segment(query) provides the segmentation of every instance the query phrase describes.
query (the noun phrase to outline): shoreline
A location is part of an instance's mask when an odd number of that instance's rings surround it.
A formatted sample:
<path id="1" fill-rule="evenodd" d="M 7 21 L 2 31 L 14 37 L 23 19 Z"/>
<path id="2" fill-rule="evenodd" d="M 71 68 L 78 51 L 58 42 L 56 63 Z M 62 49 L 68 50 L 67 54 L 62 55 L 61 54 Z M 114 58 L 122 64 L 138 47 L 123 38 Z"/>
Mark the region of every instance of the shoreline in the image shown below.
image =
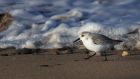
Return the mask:
<path id="1" fill-rule="evenodd" d="M 88 60 L 86 60 L 82 59 L 86 56 L 85 53 L 81 52 L 69 54 L 63 54 L 55 55 L 57 54 L 52 54 L 53 52 L 41 50 L 39 51 L 44 51 L 44 52 L 37 54 L 27 52 L 29 51 L 24 51 L 27 53 L 25 54 L 15 54 L 4 56 L 0 55 L 0 68 L 1 72 L 0 73 L 1 79 L 94 79 L 130 79 L 134 78 L 135 79 L 139 79 L 140 77 L 139 72 L 140 74 L 140 53 L 138 50 L 137 52 L 135 51 L 132 52 L 133 54 L 129 56 L 123 57 L 119 55 L 112 55 L 108 56 L 109 61 L 103 61 L 104 57 L 100 56 L 95 56 Z M 9 48 L 9 49 L 2 50 L 1 49 L 0 54 L 5 53 L 16 53 L 18 52 L 14 50 L 16 49 Z"/>

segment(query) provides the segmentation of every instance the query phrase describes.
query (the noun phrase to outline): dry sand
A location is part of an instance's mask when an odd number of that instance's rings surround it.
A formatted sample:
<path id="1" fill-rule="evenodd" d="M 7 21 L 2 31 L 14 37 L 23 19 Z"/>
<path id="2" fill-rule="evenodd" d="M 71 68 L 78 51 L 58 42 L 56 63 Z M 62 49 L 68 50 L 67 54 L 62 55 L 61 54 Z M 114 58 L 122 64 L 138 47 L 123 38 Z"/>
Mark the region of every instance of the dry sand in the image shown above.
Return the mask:
<path id="1" fill-rule="evenodd" d="M 20 54 L 22 55 L 16 54 L 11 54 L 8 56 L 2 53 L 8 52 L 10 53 L 12 52 L 13 53 L 16 51 L 12 49 L 9 49 L 5 50 L 1 50 L 0 54 L 4 56 L 0 56 L 0 79 L 140 79 L 140 54 L 128 56 L 127 57 L 123 57 L 116 55 L 108 56 L 109 60 L 110 61 L 103 61 L 103 57 L 94 57 L 88 60 L 83 60 L 83 59 L 85 56 L 85 54 L 81 53 L 70 54 L 56 55 L 46 52 L 39 54 Z"/>

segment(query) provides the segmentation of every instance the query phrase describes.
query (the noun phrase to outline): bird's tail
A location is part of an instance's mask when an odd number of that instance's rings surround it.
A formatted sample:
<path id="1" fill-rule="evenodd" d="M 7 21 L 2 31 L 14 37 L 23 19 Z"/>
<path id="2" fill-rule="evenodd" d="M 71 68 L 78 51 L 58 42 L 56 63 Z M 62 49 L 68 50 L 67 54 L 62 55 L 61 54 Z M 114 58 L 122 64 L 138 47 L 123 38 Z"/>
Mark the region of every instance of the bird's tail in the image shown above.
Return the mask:
<path id="1" fill-rule="evenodd" d="M 115 40 L 118 42 L 124 42 L 121 40 Z"/>
<path id="2" fill-rule="evenodd" d="M 115 44 L 117 44 L 124 41 L 120 40 L 115 40 Z"/>

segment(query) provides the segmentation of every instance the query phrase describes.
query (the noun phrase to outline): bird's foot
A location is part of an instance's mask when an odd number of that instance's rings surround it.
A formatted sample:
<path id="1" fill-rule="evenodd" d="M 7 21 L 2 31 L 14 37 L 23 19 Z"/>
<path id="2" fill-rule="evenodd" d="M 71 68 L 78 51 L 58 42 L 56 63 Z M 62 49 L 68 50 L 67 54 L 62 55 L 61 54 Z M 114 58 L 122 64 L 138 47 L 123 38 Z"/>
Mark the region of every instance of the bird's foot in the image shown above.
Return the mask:
<path id="1" fill-rule="evenodd" d="M 104 59 L 104 61 L 108 61 L 108 59 Z"/>
<path id="2" fill-rule="evenodd" d="M 104 61 L 108 61 L 108 59 L 106 55 L 105 54 L 105 58 Z"/>
<path id="3" fill-rule="evenodd" d="M 83 59 L 87 60 L 96 55 L 96 53 L 92 54 L 94 55 L 89 55 Z"/>
<path id="4" fill-rule="evenodd" d="M 91 58 L 90 56 L 86 57 L 83 59 L 87 60 Z"/>

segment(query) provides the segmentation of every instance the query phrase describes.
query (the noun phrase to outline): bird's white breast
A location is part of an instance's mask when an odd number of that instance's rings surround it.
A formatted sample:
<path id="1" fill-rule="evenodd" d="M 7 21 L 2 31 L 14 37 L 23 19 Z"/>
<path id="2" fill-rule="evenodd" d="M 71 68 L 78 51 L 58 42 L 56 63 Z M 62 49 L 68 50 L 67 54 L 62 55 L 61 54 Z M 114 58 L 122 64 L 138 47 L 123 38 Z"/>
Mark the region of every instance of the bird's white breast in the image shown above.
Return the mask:
<path id="1" fill-rule="evenodd" d="M 85 39 L 87 38 L 81 38 L 82 41 L 84 45 L 88 50 L 98 52 L 102 51 L 102 50 L 105 48 L 101 45 L 94 44 L 92 39 L 91 38 Z"/>

